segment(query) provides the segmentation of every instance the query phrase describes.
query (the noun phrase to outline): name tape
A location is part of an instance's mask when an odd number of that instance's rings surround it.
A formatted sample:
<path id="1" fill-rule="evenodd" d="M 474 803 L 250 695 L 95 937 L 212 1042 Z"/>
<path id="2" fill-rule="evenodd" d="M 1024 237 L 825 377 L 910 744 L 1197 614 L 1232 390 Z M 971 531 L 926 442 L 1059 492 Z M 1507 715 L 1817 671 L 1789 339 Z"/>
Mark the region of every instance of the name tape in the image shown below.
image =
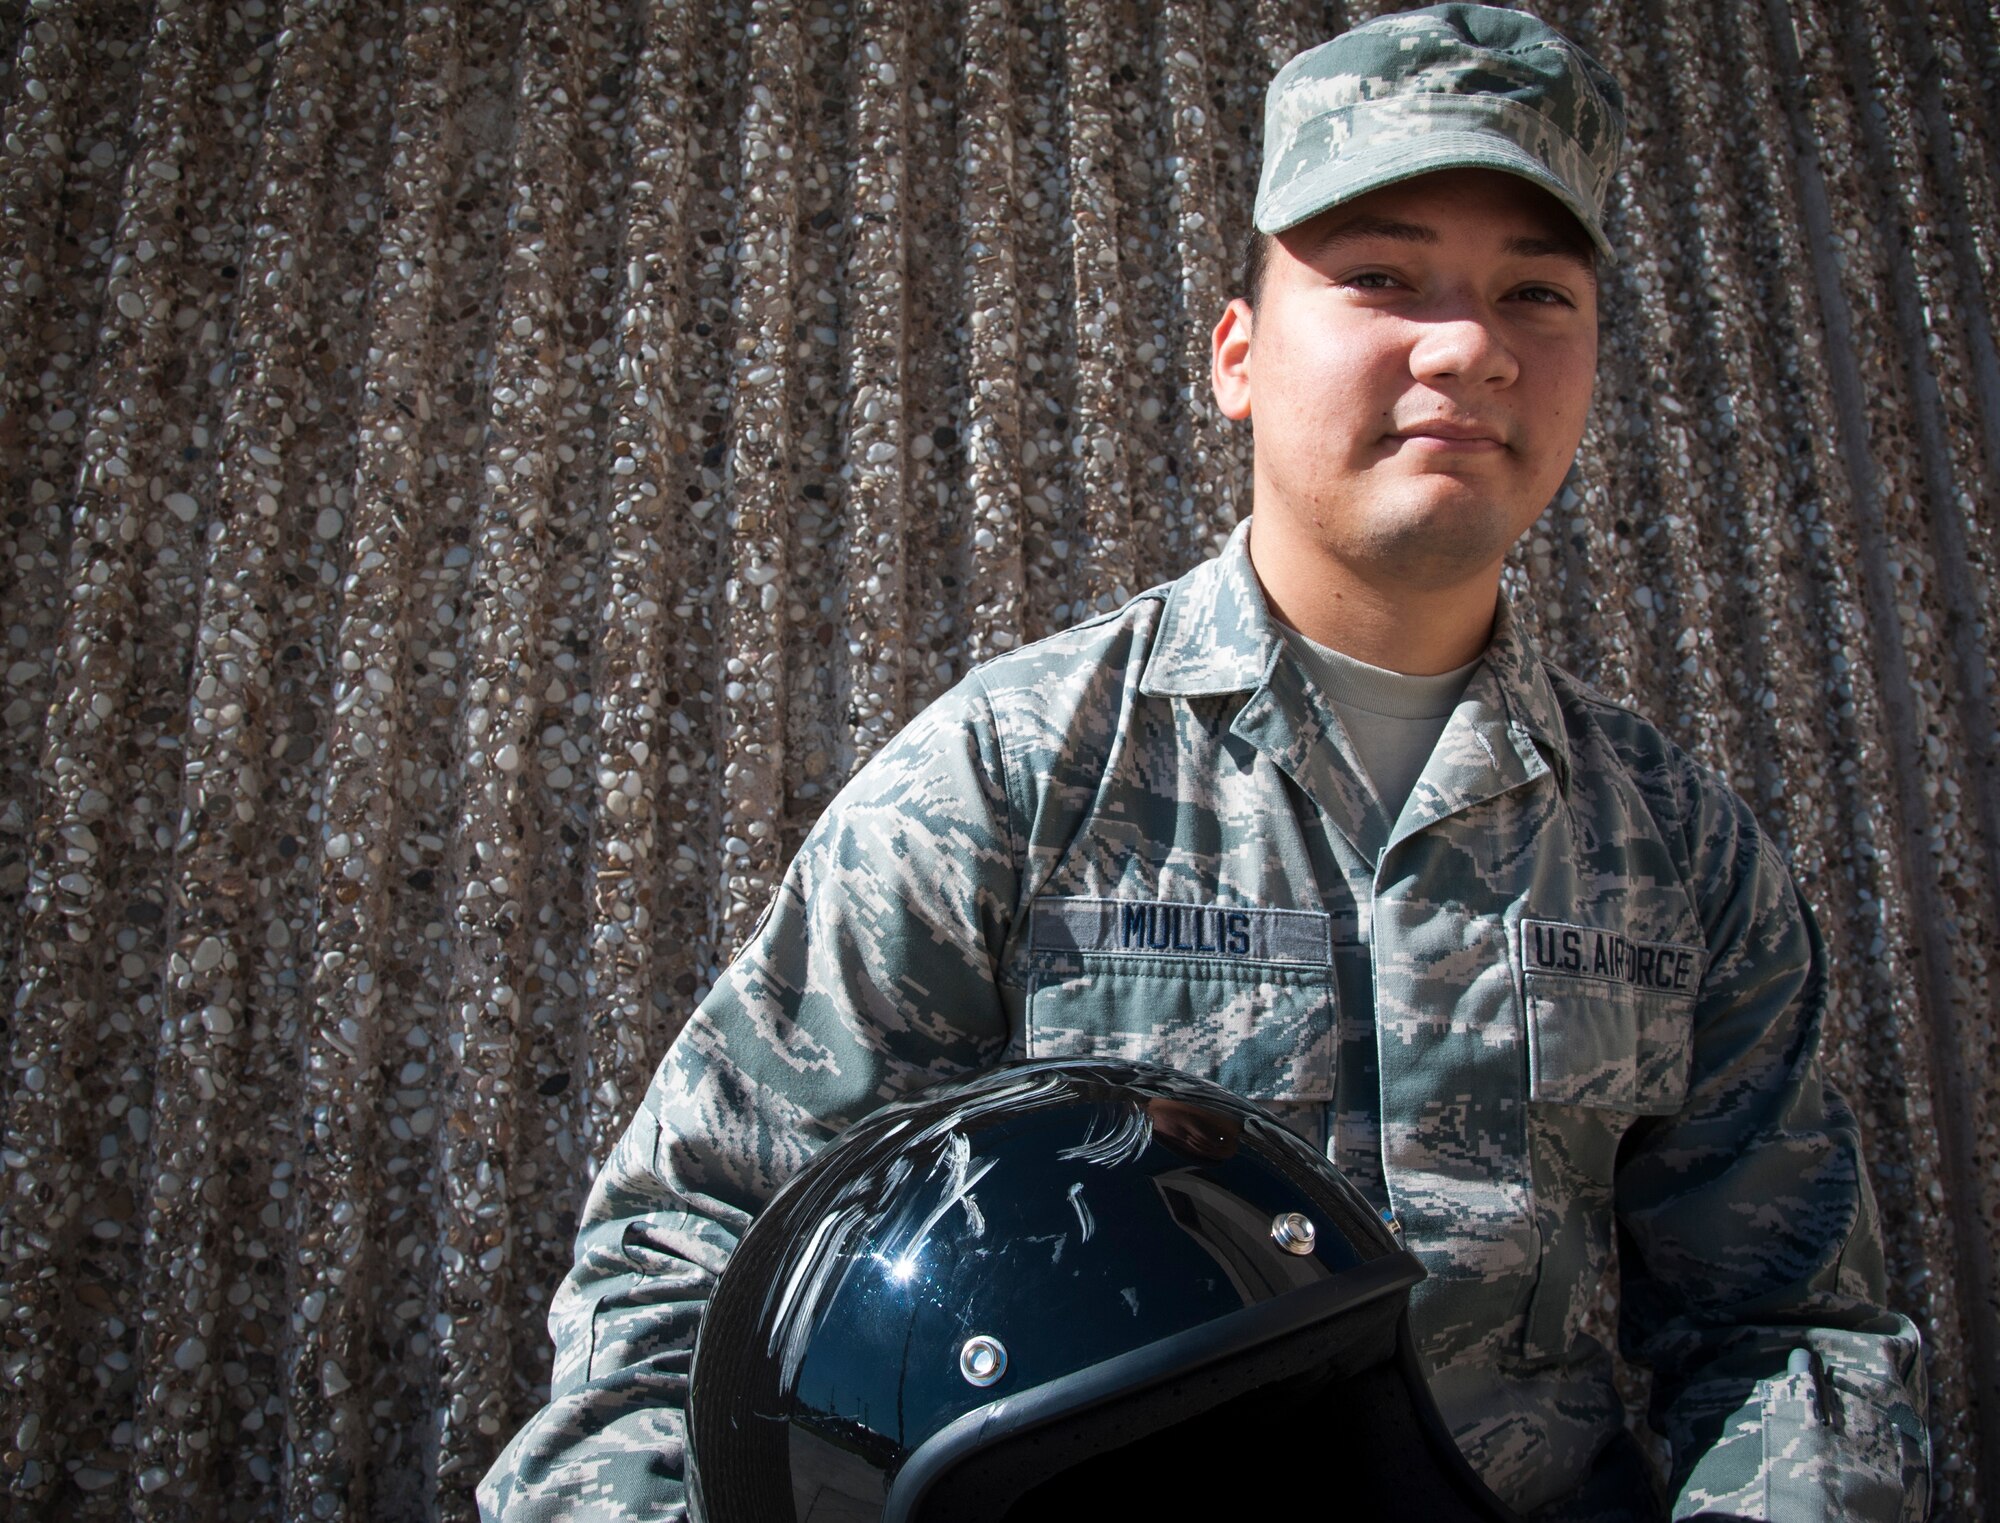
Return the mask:
<path id="1" fill-rule="evenodd" d="M 1656 992 L 1692 996 L 1699 989 L 1707 954 L 1701 946 L 1631 940 L 1611 930 L 1555 922 L 1528 920 L 1522 922 L 1523 963 L 1529 973 L 1570 977 L 1627 985 Z"/>
<path id="2" fill-rule="evenodd" d="M 1325 966 L 1332 960 L 1330 916 L 1316 912 L 1164 901 L 1076 898 L 1037 899 L 1031 911 L 1031 948 L 1037 952 L 1108 953 L 1175 958 L 1216 958 L 1257 962 Z"/>

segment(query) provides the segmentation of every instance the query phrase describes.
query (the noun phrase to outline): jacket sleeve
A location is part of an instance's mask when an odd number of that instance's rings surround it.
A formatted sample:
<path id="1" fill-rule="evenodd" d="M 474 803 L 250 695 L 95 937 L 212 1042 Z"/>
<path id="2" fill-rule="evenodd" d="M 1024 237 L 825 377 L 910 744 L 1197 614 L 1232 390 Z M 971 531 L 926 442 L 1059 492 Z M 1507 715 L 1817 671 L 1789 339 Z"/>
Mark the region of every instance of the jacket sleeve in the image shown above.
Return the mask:
<path id="1" fill-rule="evenodd" d="M 1711 955 L 1695 1012 L 1687 1105 L 1627 1137 L 1617 1179 L 1626 1350 L 1653 1370 L 1652 1420 L 1672 1443 L 1672 1517 L 1734 1517 L 1788 1523 L 1921 1519 L 1929 1492 L 1926 1397 L 1918 1331 L 1908 1319 L 1886 1310 L 1883 1255 L 1855 1117 L 1821 1076 L 1818 1053 L 1827 990 L 1826 949 L 1781 857 L 1741 802 L 1710 774 L 1684 761 L 1682 803 L 1691 884 Z"/>
<path id="2" fill-rule="evenodd" d="M 692 1349 L 711 1288 L 756 1209 L 826 1141 L 879 1105 L 923 1086 L 991 1065 L 1004 1051 L 1009 1021 L 994 975 L 1014 915 L 1017 878 L 1000 750 L 984 691 L 975 676 L 927 710 L 854 778 L 809 834 L 752 937 L 674 1042 L 586 1200 L 571 1268 L 549 1316 L 556 1347 L 551 1399 L 511 1441 L 478 1488 L 481 1517 L 530 1520 L 584 1517 L 629 1520 L 683 1517 L 683 1421 Z"/>

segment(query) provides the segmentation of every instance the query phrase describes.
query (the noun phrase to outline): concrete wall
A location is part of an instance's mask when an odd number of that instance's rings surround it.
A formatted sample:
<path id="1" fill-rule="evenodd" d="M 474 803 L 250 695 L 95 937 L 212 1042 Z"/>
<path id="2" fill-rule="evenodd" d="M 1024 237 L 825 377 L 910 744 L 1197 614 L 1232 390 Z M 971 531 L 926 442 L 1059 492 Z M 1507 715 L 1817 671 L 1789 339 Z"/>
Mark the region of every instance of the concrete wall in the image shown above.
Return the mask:
<path id="1" fill-rule="evenodd" d="M 408 0 L 13 0 L 0 14 L 0 992 L 5 1004 L 0 1467 L 22 1516 L 465 1517 L 474 1480 L 547 1378 L 542 1318 L 584 1185 L 673 1031 L 752 920 L 799 835 L 858 762 L 976 660 L 1116 602 L 1202 557 L 1247 506 L 1247 439 L 1206 398 L 1206 331 L 1230 287 L 1254 183 L 1261 89 L 1274 63 L 1365 13 L 1273 0 L 820 0 Z M 1616 192 L 1598 409 L 1575 475 L 1510 573 L 1520 605 L 1558 659 L 1641 707 L 1728 775 L 1785 843 L 1835 954 L 1827 1060 L 1867 1129 L 1896 1299 L 1927 1331 L 1946 1512 L 1971 1517 L 2000 1482 L 1992 985 L 2000 880 L 1993 555 L 2000 384 L 1993 332 L 2000 54 L 1981 0 L 1563 0 L 1554 12 L 1628 84 L 1631 161 Z"/>

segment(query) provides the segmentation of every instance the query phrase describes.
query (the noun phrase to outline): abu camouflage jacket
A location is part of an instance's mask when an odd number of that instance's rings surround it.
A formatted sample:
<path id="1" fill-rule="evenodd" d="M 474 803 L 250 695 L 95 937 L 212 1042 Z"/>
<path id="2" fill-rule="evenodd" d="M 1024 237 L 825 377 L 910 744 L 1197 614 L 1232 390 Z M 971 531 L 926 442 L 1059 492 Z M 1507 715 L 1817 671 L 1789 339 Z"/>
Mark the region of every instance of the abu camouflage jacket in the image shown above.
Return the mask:
<path id="1" fill-rule="evenodd" d="M 1013 1056 L 1151 1057 L 1227 1085 L 1321 1140 L 1390 1203 L 1428 1272 L 1410 1312 L 1442 1412 L 1493 1489 L 1525 1512 L 1571 1494 L 1625 1421 L 1608 1342 L 1651 1369 L 1652 1424 L 1671 1443 L 1673 1511 L 1783 1520 L 1920 1518 L 1928 1487 L 1923 1375 L 1915 1327 L 1885 1310 L 1882 1257 L 1854 1119 L 1819 1076 L 1825 950 L 1783 864 L 1740 800 L 1648 724 L 1543 663 L 1503 605 L 1492 643 L 1399 819 L 1385 819 L 1334 716 L 1268 614 L 1240 529 L 1223 555 L 1121 610 L 980 667 L 865 767 L 812 830 L 750 943 L 688 1022 L 590 1194 L 570 1274 L 553 1307 L 554 1392 L 485 1478 L 482 1508 L 509 1518 L 678 1516 L 685 1374 L 705 1296 L 754 1210 L 824 1142 L 883 1102 Z"/>

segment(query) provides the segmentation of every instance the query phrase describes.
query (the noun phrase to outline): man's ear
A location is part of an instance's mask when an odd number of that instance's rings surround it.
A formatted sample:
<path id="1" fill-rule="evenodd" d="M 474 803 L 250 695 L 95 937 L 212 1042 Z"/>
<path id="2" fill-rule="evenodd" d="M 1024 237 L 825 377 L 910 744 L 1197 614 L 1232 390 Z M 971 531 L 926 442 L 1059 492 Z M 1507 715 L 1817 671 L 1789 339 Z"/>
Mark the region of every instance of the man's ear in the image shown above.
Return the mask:
<path id="1" fill-rule="evenodd" d="M 1251 348 L 1253 313 L 1247 301 L 1240 297 L 1231 300 L 1214 329 L 1211 338 L 1211 387 L 1219 408 L 1226 417 L 1240 421 L 1250 418 L 1252 410 L 1251 383 Z"/>

